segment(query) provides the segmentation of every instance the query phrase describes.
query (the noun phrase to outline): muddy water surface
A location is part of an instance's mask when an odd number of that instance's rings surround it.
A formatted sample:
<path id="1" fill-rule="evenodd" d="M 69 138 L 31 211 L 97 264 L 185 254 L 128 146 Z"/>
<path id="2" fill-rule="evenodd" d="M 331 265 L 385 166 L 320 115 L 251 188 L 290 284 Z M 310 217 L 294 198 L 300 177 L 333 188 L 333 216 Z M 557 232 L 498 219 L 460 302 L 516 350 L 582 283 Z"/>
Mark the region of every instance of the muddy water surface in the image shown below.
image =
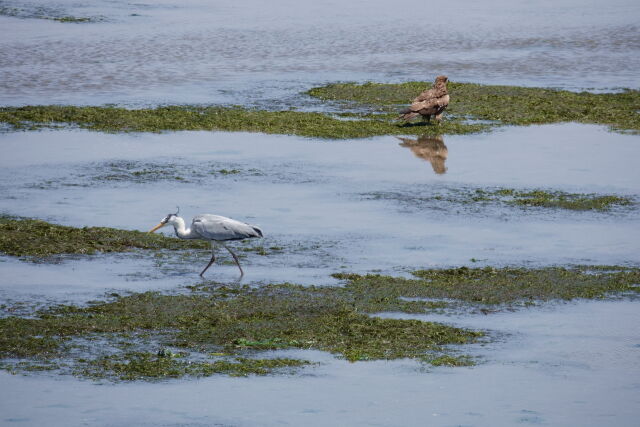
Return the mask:
<path id="1" fill-rule="evenodd" d="M 308 0 L 215 2 L 203 0 L 130 1 L 120 0 L 81 2 L 73 0 L 0 0 L 0 105 L 124 103 L 131 106 L 164 103 L 221 103 L 258 105 L 270 108 L 310 102 L 301 100 L 297 93 L 315 85 L 342 80 L 381 81 L 431 80 L 435 75 L 445 74 L 455 81 L 600 90 L 624 87 L 639 88 L 640 34 L 638 27 L 640 7 L 635 0 L 611 0 L 606 5 L 594 0 L 563 0 L 530 2 L 507 0 L 493 0 L 480 3 L 469 0 L 432 4 L 414 0 L 404 1 L 401 7 L 383 0 L 319 1 Z M 41 17 L 70 17 L 93 19 L 84 23 L 59 22 Z"/>
<path id="2" fill-rule="evenodd" d="M 572 192 L 618 194 L 636 198 L 640 192 L 637 137 L 610 133 L 600 127 L 569 124 L 505 129 L 493 134 L 446 137 L 446 173 L 436 173 L 431 163 L 392 137 L 337 142 L 243 133 L 180 132 L 155 135 L 108 135 L 83 131 L 52 131 L 2 134 L 3 148 L 12 155 L 1 157 L 0 204 L 3 213 L 36 217 L 74 226 L 98 225 L 147 230 L 178 204 L 186 217 L 202 212 L 214 212 L 259 224 L 265 232 L 267 255 L 244 251 L 245 284 L 289 281 L 312 284 L 336 284 L 329 274 L 339 271 L 403 274 L 418 267 L 465 265 L 608 263 L 638 263 L 640 219 L 637 207 L 621 207 L 608 212 L 582 212 L 457 201 L 446 197 L 484 189 L 507 188 L 525 189 L 542 188 Z M 470 351 L 480 357 L 481 365 L 471 368 L 425 368 L 414 362 L 371 362 L 350 364 L 319 352 L 296 354 L 322 363 L 292 377 L 213 378 L 152 384 L 103 384 L 45 373 L 19 377 L 0 372 L 0 423 L 4 425 L 230 425 L 326 425 L 340 420 L 340 425 L 423 425 L 427 421 L 442 425 L 633 425 L 637 421 L 640 343 L 637 302 L 615 301 L 556 305 L 510 313 L 429 319 L 490 331 L 496 342 Z M 58 302 L 82 303 L 111 292 L 154 290 L 176 291 L 201 282 L 197 274 L 208 258 L 206 252 L 156 257 L 141 253 L 59 258 L 39 264 L 0 256 L 0 295 L 5 303 L 37 306 Z M 208 271 L 206 280 L 235 281 L 238 277 L 235 265 L 221 264 Z"/>
<path id="3" fill-rule="evenodd" d="M 564 426 L 635 426 L 640 393 L 640 376 L 637 369 L 640 339 L 637 326 L 640 321 L 636 302 L 611 301 L 568 304 L 513 313 L 449 320 L 469 326 L 493 329 L 507 334 L 503 341 L 476 350 L 478 355 L 486 356 L 490 361 L 472 368 L 431 368 L 425 371 L 411 361 L 350 363 L 313 352 L 302 352 L 303 357 L 321 361 L 321 365 L 305 369 L 301 375 L 290 377 L 236 378 L 218 377 L 199 380 L 146 384 L 96 384 L 72 379 L 41 376 L 23 377 L 0 373 L 0 406 L 3 425 L 199 426 L 303 426 L 382 426 L 517 426 L 545 425 Z"/>
<path id="4" fill-rule="evenodd" d="M 430 162 L 417 156 L 394 137 L 332 142 L 294 137 L 236 133 L 185 132 L 156 135 L 107 135 L 82 131 L 64 131 L 4 134 L 3 143 L 12 154 L 2 159 L 1 200 L 4 213 L 41 218 L 72 226 L 103 226 L 147 230 L 178 205 L 185 218 L 200 213 L 216 213 L 254 223 L 264 228 L 266 238 L 259 244 L 276 249 L 263 256 L 246 251 L 247 282 L 270 282 L 333 283 L 328 274 L 339 271 L 401 273 L 414 268 L 468 264 L 502 264 L 633 263 L 639 250 L 638 208 L 619 207 L 607 212 L 527 208 L 475 201 L 466 196 L 477 191 L 500 188 L 532 189 L 539 188 L 580 193 L 598 193 L 637 196 L 640 192 L 640 175 L 633 159 L 637 150 L 637 137 L 608 133 L 604 128 L 571 124 L 511 129 L 485 135 L 446 137 L 446 174 L 435 173 Z M 152 289 L 173 287 L 186 274 L 186 281 L 196 281 L 195 273 L 206 260 L 206 252 L 193 259 L 157 259 L 139 254 L 99 256 L 90 259 L 69 259 L 60 264 L 35 264 L 6 259 L 0 266 L 9 286 L 21 293 L 43 288 L 53 294 L 57 282 L 69 298 L 69 286 L 84 294 L 101 293 L 108 282 L 113 288 Z M 235 280 L 237 272 L 232 266 L 220 265 L 210 272 L 211 280 Z M 59 280 L 70 266 L 84 272 L 81 280 Z"/>
<path id="5" fill-rule="evenodd" d="M 420 267 L 459 265 L 505 264 L 638 263 L 638 207 L 621 207 L 609 212 L 582 212 L 459 201 L 459 194 L 498 188 L 542 188 L 572 192 L 618 194 L 638 198 L 640 175 L 636 167 L 637 137 L 610 133 L 600 127 L 569 124 L 526 128 L 508 128 L 488 135 L 446 137 L 446 173 L 436 173 L 431 163 L 393 137 L 334 142 L 284 136 L 232 133 L 186 132 L 155 135 L 107 135 L 82 131 L 52 131 L 3 134 L 3 147 L 12 154 L 1 158 L 2 213 L 37 217 L 75 226 L 99 225 L 146 230 L 178 205 L 186 217 L 202 212 L 215 212 L 259 224 L 265 230 L 267 255 L 244 251 L 245 283 L 292 282 L 315 284 L 337 283 L 328 275 L 337 271 L 401 273 Z M 96 385 L 92 382 L 38 373 L 27 377 L 0 373 L 2 425 L 210 425 L 326 425 L 340 419 L 340 425 L 424 425 L 426 421 L 442 425 L 635 425 L 640 379 L 636 362 L 640 351 L 639 320 L 636 302 L 612 301 L 553 305 L 511 313 L 424 318 L 490 331 L 496 341 L 470 350 L 482 363 L 474 368 L 424 368 L 414 362 L 371 362 L 350 364 L 319 352 L 290 354 L 322 362 L 295 376 L 238 379 L 222 377 L 151 384 Z M 156 257 L 140 253 L 56 258 L 50 262 L 34 263 L 0 256 L 0 290 L 3 301 L 37 306 L 57 302 L 85 302 L 113 291 L 174 290 L 202 282 L 197 273 L 208 258 L 206 252 Z M 238 278 L 234 265 L 221 264 L 208 271 L 207 280 L 232 281 Z"/>
<path id="6" fill-rule="evenodd" d="M 388 137 L 347 141 L 324 141 L 287 136 L 210 132 L 110 135 L 74 130 L 0 134 L 0 213 L 38 218 L 73 226 L 103 226 L 147 230 L 178 205 L 185 217 L 209 211 L 260 225 L 265 230 L 265 240 L 237 245 L 246 273 L 242 283 L 254 285 L 275 282 L 338 285 L 331 272 L 379 272 L 405 276 L 415 268 L 468 265 L 633 264 L 640 262 L 640 216 L 637 205 L 601 212 L 519 207 L 473 199 L 477 192 L 508 188 L 622 195 L 639 201 L 638 136 L 609 133 L 603 127 L 566 124 L 504 129 L 490 134 L 451 136 L 423 145 Z M 638 88 L 640 4 L 627 0 L 608 2 L 561 0 L 538 2 L 511 1 L 427 3 L 422 2 L 346 1 L 213 2 L 201 0 L 140 2 L 55 0 L 0 0 L 0 105 L 115 103 L 128 106 L 189 103 L 222 103 L 276 109 L 318 110 L 327 107 L 299 93 L 326 82 L 430 80 L 442 72 L 455 81 L 600 90 Z M 324 353 L 291 351 L 289 355 L 321 362 L 294 376 L 235 378 L 221 377 L 153 383 L 101 384 L 41 372 L 23 376 L 0 372 L 0 425 L 51 426 L 249 426 L 262 425 L 499 426 L 528 425 L 635 426 L 640 415 L 640 327 L 637 301 L 615 300 L 548 305 L 514 312 L 417 318 L 488 330 L 495 341 L 469 349 L 481 362 L 473 368 L 426 368 L 413 361 L 347 363 Z M 203 281 L 196 275 L 209 258 L 207 252 L 155 255 L 137 252 L 86 257 L 57 257 L 38 263 L 0 256 L 0 303 L 30 308 L 60 302 L 84 303 L 113 292 L 159 290 L 176 293 Z M 237 268 L 224 259 L 207 273 L 206 280 L 228 282 L 238 280 Z M 62 23 L 50 18 L 89 18 L 85 23 Z"/>

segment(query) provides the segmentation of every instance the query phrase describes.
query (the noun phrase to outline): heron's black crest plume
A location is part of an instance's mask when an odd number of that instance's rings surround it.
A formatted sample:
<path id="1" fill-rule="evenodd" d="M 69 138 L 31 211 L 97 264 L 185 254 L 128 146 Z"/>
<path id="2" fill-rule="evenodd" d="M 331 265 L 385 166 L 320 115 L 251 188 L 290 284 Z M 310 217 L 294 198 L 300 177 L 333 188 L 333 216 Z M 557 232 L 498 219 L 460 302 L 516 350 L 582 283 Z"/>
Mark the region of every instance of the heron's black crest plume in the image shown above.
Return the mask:
<path id="1" fill-rule="evenodd" d="M 175 214 L 174 213 L 170 213 L 161 221 L 163 224 L 168 222 L 171 218 L 173 216 L 177 217 L 179 212 L 179 206 L 177 206 L 177 210 Z"/>

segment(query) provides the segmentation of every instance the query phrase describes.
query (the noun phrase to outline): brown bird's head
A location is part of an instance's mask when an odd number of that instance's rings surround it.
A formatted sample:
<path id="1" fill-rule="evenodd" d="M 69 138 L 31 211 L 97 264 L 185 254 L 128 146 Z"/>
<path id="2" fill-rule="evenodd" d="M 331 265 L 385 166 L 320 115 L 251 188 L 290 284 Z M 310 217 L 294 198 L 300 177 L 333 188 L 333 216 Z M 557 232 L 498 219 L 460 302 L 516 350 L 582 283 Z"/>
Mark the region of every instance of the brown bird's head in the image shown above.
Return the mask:
<path id="1" fill-rule="evenodd" d="M 448 77 L 444 75 L 440 75 L 436 77 L 435 81 L 436 85 L 438 83 L 446 83 L 448 81 Z"/>

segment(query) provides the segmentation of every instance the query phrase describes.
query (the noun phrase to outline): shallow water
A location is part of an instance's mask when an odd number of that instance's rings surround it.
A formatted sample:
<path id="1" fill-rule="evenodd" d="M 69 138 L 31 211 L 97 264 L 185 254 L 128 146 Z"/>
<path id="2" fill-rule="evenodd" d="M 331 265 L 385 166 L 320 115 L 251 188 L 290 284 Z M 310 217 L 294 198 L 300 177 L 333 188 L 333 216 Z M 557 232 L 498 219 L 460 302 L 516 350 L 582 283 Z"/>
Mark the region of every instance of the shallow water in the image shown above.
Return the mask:
<path id="1" fill-rule="evenodd" d="M 525 189 L 543 188 L 581 193 L 625 194 L 635 198 L 640 192 L 640 171 L 636 168 L 637 137 L 610 133 L 601 127 L 569 124 L 507 129 L 490 134 L 446 137 L 443 142 L 448 146 L 447 173 L 436 174 L 429 163 L 415 156 L 394 137 L 331 142 L 296 137 L 238 133 L 185 132 L 161 134 L 109 135 L 84 131 L 51 131 L 4 134 L 2 143 L 13 155 L 0 161 L 0 205 L 5 214 L 37 217 L 72 226 L 103 226 L 147 230 L 178 205 L 184 217 L 206 212 L 225 215 L 262 226 L 266 237 L 260 244 L 286 248 L 263 256 L 247 251 L 245 282 L 336 283 L 328 275 L 338 271 L 363 272 L 377 271 L 398 274 L 418 267 L 472 265 L 597 263 L 602 264 L 636 263 L 640 247 L 640 214 L 637 207 L 621 207 L 609 212 L 582 212 L 431 199 L 435 195 L 453 195 L 478 189 L 510 188 Z M 47 298 L 57 293 L 69 299 L 76 289 L 80 300 L 102 293 L 105 288 L 142 290 L 175 287 L 180 276 L 188 285 L 198 280 L 196 273 L 206 262 L 206 251 L 186 261 L 168 256 L 159 267 L 157 259 L 142 255 L 104 255 L 91 260 L 70 258 L 59 264 L 22 263 L 1 256 L 0 270 L 12 292 L 28 293 L 49 288 Z M 208 273 L 209 280 L 236 280 L 235 266 L 219 265 Z M 66 268 L 78 269 L 80 280 L 64 280 Z M 220 170 L 235 171 L 220 175 Z"/>
<path id="2" fill-rule="evenodd" d="M 43 375 L 24 377 L 0 373 L 0 423 L 7 425 L 35 425 L 64 426 L 89 425 L 120 426 L 132 425 L 151 426 L 274 426 L 278 425 L 405 426 L 439 425 L 444 426 L 487 426 L 540 425 L 569 426 L 636 426 L 640 399 L 640 376 L 636 365 L 640 353 L 639 314 L 636 303 L 620 301 L 586 302 L 464 319 L 461 323 L 510 334 L 505 340 L 477 349 L 477 354 L 489 358 L 484 364 L 471 368 L 431 368 L 425 373 L 417 363 L 407 361 L 351 363 L 330 358 L 318 352 L 303 352 L 303 356 L 322 361 L 321 365 L 304 369 L 303 375 L 254 378 L 217 377 L 190 381 L 177 381 L 149 384 L 111 384 L 95 385 L 91 382 Z"/>
<path id="3" fill-rule="evenodd" d="M 242 251 L 246 284 L 292 281 L 305 284 L 338 284 L 329 274 L 340 271 L 405 275 L 416 268 L 467 265 L 640 264 L 640 211 L 637 206 L 601 212 L 525 209 L 497 203 L 469 203 L 447 200 L 480 189 L 514 188 L 625 195 L 639 201 L 638 136 L 609 133 L 604 127 L 566 124 L 502 129 L 488 134 L 443 137 L 443 147 L 407 145 L 394 137 L 333 141 L 245 133 L 187 132 L 156 134 L 103 134 L 79 130 L 0 133 L 0 213 L 35 217 L 73 226 L 110 226 L 147 231 L 178 204 L 184 217 L 211 211 L 262 226 L 266 239 L 247 244 L 283 247 L 264 256 Z M 444 3 L 363 1 L 210 2 L 205 0 L 153 1 L 0 0 L 0 105 L 116 103 L 131 106 L 183 103 L 224 103 L 274 108 L 325 108 L 298 93 L 325 82 L 430 80 L 442 72 L 455 81 L 601 90 L 640 86 L 640 3 L 633 1 L 562 0 L 535 2 L 495 0 L 481 4 L 467 0 Z M 637 301 L 615 300 L 559 304 L 487 315 L 415 316 L 491 332 L 494 342 L 463 348 L 482 359 L 474 368 L 426 368 L 412 361 L 347 363 L 322 352 L 287 352 L 321 362 L 295 376 L 179 380 L 159 383 L 101 384 L 43 373 L 13 376 L 0 371 L 0 425 L 98 426 L 247 426 L 262 425 L 499 426 L 528 425 L 635 426 L 640 415 L 639 318 Z M 207 252 L 159 257 L 138 252 L 85 257 L 61 256 L 38 264 L 0 255 L 0 303 L 29 307 L 62 302 L 84 303 L 108 293 L 153 290 L 176 292 L 202 281 L 197 274 L 208 259 Z M 239 279 L 236 266 L 222 263 L 208 270 L 206 280 L 227 282 Z M 97 22 L 73 24 L 36 17 L 90 17 Z"/>
<path id="4" fill-rule="evenodd" d="M 638 264 L 640 215 L 637 207 L 615 209 L 611 212 L 580 212 L 425 200 L 425 196 L 486 188 L 544 188 L 574 192 L 622 194 L 636 198 L 640 192 L 640 173 L 636 166 L 638 137 L 607 132 L 603 127 L 568 124 L 503 129 L 490 134 L 444 137 L 447 148 L 446 173 L 440 174 L 394 137 L 332 142 L 297 137 L 239 133 L 197 132 L 110 135 L 84 131 L 47 131 L 2 134 L 2 144 L 13 156 L 0 159 L 0 206 L 3 213 L 38 217 L 74 226 L 99 225 L 147 230 L 178 203 L 187 217 L 205 210 L 260 224 L 265 231 L 264 247 L 284 247 L 265 256 L 246 251 L 244 283 L 291 282 L 315 284 L 336 284 L 329 274 L 338 271 L 403 274 L 420 267 L 455 265 L 537 265 L 579 263 Z M 637 301 L 611 301 L 550 304 L 537 308 L 487 315 L 419 317 L 491 331 L 495 342 L 464 348 L 483 360 L 474 368 L 425 368 L 412 361 L 347 363 L 320 352 L 290 353 L 322 362 L 299 375 L 244 379 L 220 377 L 149 384 L 102 384 L 46 374 L 15 376 L 0 372 L 0 425 L 158 425 L 175 426 L 326 425 L 424 425 L 425 421 L 443 425 L 636 425 L 640 381 L 637 362 L 640 343 Z M 206 252 L 184 256 L 171 254 L 161 259 L 142 253 L 57 258 L 56 262 L 32 263 L 0 256 L 0 299 L 10 305 L 24 301 L 28 306 L 65 302 L 82 303 L 108 293 L 151 290 L 175 291 L 203 281 L 196 275 L 208 258 Z M 206 280 L 237 281 L 236 266 L 225 264 L 209 269 Z M 398 195 L 372 199 L 371 193 Z"/>
<path id="5" fill-rule="evenodd" d="M 18 9 L 17 17 L 0 15 L 0 105 L 47 104 L 61 103 L 84 104 L 120 103 L 130 105 L 173 103 L 221 103 L 258 105 L 269 108 L 314 103 L 297 95 L 314 85 L 336 80 L 381 81 L 432 80 L 435 75 L 446 74 L 454 81 L 602 90 L 624 87 L 638 88 L 640 63 L 640 4 L 632 0 L 612 0 L 605 5 L 595 0 L 516 1 L 494 0 L 480 4 L 470 0 L 434 4 L 411 0 L 399 5 L 379 0 L 334 1 L 288 0 L 268 3 L 252 0 L 224 3 L 202 0 L 138 2 L 103 0 L 84 3 L 73 0 L 2 0 L 0 10 Z M 99 22 L 74 24 L 32 18 L 40 15 L 89 17 Z"/>

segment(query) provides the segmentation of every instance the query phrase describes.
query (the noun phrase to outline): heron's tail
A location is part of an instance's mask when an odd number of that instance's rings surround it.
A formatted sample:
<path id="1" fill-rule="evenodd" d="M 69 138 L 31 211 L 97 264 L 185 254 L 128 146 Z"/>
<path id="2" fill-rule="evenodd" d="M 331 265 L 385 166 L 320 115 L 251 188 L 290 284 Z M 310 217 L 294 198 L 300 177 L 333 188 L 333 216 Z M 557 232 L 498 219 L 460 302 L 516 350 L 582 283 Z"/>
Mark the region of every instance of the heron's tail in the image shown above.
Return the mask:
<path id="1" fill-rule="evenodd" d="M 263 233 L 261 229 L 255 226 L 251 226 L 254 231 L 255 231 L 256 235 L 256 236 L 253 237 L 263 237 Z"/>

